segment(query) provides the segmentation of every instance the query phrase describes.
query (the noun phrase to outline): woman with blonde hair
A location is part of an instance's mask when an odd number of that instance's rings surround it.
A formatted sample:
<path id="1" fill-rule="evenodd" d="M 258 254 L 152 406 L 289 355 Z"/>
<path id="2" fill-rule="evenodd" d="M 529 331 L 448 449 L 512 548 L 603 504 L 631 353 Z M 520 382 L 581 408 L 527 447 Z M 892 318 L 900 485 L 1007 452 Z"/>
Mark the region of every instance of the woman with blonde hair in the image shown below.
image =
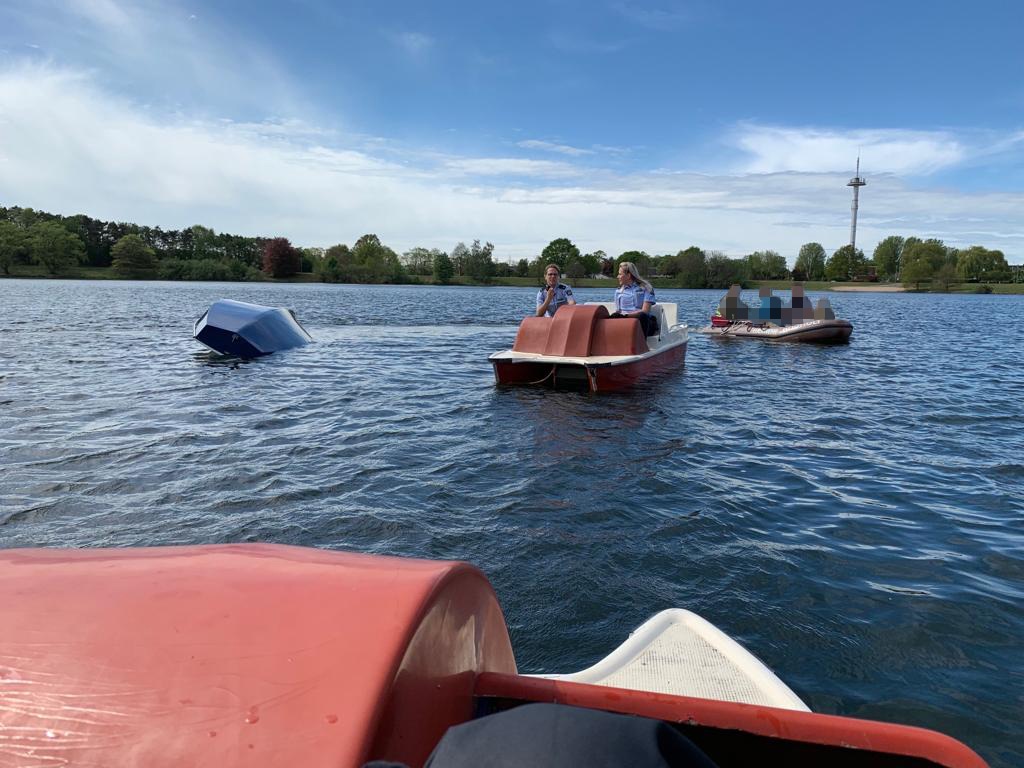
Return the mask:
<path id="1" fill-rule="evenodd" d="M 632 317 L 638 319 L 645 336 L 656 333 L 655 321 L 649 313 L 652 306 L 656 303 L 654 290 L 650 283 L 641 277 L 634 263 L 630 262 L 620 262 L 618 273 L 619 288 L 615 292 L 616 312 L 610 316 L 614 318 Z"/>

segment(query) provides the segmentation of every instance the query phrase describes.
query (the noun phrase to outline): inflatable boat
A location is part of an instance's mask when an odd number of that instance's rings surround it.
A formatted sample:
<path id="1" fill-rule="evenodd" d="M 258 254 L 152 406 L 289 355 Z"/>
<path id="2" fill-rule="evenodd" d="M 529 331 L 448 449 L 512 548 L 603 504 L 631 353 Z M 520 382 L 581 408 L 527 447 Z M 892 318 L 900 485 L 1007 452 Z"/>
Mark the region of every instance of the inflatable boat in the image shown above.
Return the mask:
<path id="1" fill-rule="evenodd" d="M 810 712 L 796 694 L 739 644 L 696 615 L 678 610 L 657 614 L 603 661 L 577 674 L 532 676 L 519 673 L 500 605 L 485 575 L 469 564 L 381 557 L 268 544 L 242 544 L 132 549 L 0 549 L 0 764 L 7 766 L 273 767 L 354 768 L 376 758 L 418 768 L 435 752 L 434 766 L 499 764 L 478 751 L 503 749 L 496 740 L 477 741 L 472 759 L 450 761 L 438 758 L 467 747 L 466 735 L 513 726 L 504 741 L 531 751 L 518 763 L 503 752 L 501 766 L 596 764 L 571 752 L 602 744 L 612 725 L 634 731 L 646 723 L 657 728 L 659 743 L 684 739 L 703 760 L 672 765 L 887 766 L 978 768 L 985 762 L 964 744 L 930 730 Z M 522 710 L 534 720 L 530 732 L 515 734 L 515 712 L 540 702 L 559 705 Z M 576 719 L 591 730 L 569 740 Z M 549 750 L 557 750 L 558 762 L 542 760 Z"/>
<path id="2" fill-rule="evenodd" d="M 849 321 L 838 319 L 820 319 L 806 320 L 799 323 L 781 326 L 766 322 L 737 320 L 731 321 L 715 317 L 710 326 L 700 329 L 700 333 L 721 337 L 754 338 L 772 341 L 811 342 L 847 342 L 854 328 Z"/>
<path id="3" fill-rule="evenodd" d="M 194 338 L 209 349 L 222 354 L 246 358 L 253 358 L 304 345 L 312 341 L 311 337 L 301 325 L 291 310 L 283 308 L 275 308 L 226 299 L 222 299 L 214 303 L 194 324 Z"/>
<path id="4" fill-rule="evenodd" d="M 614 304 L 589 303 L 560 307 L 553 317 L 527 317 L 521 322 L 512 348 L 489 356 L 498 384 L 565 386 L 587 389 L 592 392 L 628 389 L 638 381 L 657 372 L 683 365 L 688 339 L 687 325 L 677 323 L 677 306 L 671 303 L 655 303 L 650 313 L 657 321 L 658 331 L 646 337 L 637 318 L 610 318 Z"/>

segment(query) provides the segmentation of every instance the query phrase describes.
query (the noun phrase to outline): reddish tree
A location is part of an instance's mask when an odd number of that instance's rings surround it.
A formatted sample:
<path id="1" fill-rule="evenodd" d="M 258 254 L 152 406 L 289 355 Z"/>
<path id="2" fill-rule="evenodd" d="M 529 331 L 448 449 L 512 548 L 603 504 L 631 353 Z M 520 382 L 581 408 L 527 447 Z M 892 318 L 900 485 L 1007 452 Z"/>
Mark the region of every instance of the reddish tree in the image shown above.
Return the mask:
<path id="1" fill-rule="evenodd" d="M 277 278 L 290 276 L 299 272 L 301 265 L 301 252 L 292 246 L 287 238 L 279 237 L 266 242 L 263 253 L 263 271 L 270 276 Z"/>

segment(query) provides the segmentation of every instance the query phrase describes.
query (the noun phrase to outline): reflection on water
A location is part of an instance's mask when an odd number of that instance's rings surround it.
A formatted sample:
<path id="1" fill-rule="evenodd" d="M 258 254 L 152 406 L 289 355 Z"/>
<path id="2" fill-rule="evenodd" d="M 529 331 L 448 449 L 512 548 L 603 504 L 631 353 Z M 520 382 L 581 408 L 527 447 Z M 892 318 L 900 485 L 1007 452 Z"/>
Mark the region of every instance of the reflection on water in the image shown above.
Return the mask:
<path id="1" fill-rule="evenodd" d="M 0 326 L 0 546 L 115 546 L 256 540 L 473 561 L 491 576 L 506 612 L 521 669 L 567 672 L 595 662 L 651 613 L 670 606 L 694 609 L 749 646 L 816 710 L 913 723 L 960 737 L 998 766 L 1024 763 L 1019 725 L 1024 625 L 1024 446 L 1019 378 L 1024 351 L 1024 300 L 999 296 L 833 295 L 831 304 L 856 327 L 849 346 L 826 347 L 708 339 L 692 332 L 684 367 L 617 395 L 495 387 L 487 354 L 512 345 L 518 320 L 533 302 L 533 289 L 0 281 L 5 311 Z M 292 308 L 316 341 L 306 347 L 247 362 L 209 354 L 191 339 L 192 320 L 221 297 Z M 658 291 L 693 329 L 706 323 L 722 292 Z M 611 288 L 576 292 L 583 301 L 610 298 Z"/>

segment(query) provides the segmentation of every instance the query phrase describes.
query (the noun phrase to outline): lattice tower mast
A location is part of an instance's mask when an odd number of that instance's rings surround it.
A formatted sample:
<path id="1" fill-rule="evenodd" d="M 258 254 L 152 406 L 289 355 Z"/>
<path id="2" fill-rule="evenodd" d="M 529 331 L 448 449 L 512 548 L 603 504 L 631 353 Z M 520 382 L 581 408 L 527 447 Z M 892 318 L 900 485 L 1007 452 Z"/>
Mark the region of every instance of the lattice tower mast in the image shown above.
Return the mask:
<path id="1" fill-rule="evenodd" d="M 850 244 L 854 253 L 856 253 L 856 232 L 858 205 L 859 188 L 866 185 L 866 181 L 859 176 L 859 155 L 858 155 L 856 167 L 855 177 L 848 182 L 847 186 L 853 187 L 853 198 L 851 208 Z"/>

